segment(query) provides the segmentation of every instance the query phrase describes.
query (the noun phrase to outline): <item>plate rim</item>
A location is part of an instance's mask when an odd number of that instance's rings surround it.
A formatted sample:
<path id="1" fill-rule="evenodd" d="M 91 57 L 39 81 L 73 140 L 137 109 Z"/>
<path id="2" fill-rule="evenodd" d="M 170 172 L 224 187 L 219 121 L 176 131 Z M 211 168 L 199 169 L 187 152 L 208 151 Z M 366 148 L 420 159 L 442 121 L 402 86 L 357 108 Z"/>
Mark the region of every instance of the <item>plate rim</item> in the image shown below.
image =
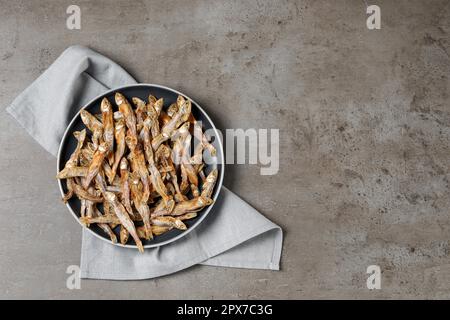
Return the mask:
<path id="1" fill-rule="evenodd" d="M 61 171 L 60 164 L 61 154 L 64 142 L 66 141 L 69 130 L 72 126 L 76 118 L 80 115 L 81 111 L 88 107 L 96 100 L 115 91 L 119 91 L 126 88 L 133 87 L 154 87 L 171 91 L 188 99 L 200 110 L 210 123 L 214 132 L 220 148 L 220 158 L 218 163 L 221 167 L 221 170 L 219 178 L 216 183 L 216 187 L 217 189 L 213 197 L 213 204 L 207 207 L 202 215 L 195 224 L 175 237 L 156 244 L 148 244 L 144 245 L 144 248 L 151 248 L 160 247 L 176 241 L 188 234 L 201 224 L 216 203 L 220 193 L 223 183 L 224 173 L 225 169 L 224 154 L 222 136 L 220 135 L 214 123 L 205 110 L 194 100 L 185 94 L 172 88 L 162 85 L 150 83 L 136 83 L 113 88 L 106 91 L 90 100 L 79 109 L 67 126 L 61 139 L 57 156 L 57 173 Z M 77 214 L 73 211 L 68 202 L 64 203 L 80 226 L 81 225 L 83 229 L 87 229 L 92 234 L 96 237 L 110 244 L 121 247 L 137 249 L 137 246 L 132 244 L 121 244 L 120 242 L 114 243 L 111 240 L 101 236 L 81 223 Z M 61 195 L 64 196 L 64 192 L 61 179 L 57 179 Z"/>

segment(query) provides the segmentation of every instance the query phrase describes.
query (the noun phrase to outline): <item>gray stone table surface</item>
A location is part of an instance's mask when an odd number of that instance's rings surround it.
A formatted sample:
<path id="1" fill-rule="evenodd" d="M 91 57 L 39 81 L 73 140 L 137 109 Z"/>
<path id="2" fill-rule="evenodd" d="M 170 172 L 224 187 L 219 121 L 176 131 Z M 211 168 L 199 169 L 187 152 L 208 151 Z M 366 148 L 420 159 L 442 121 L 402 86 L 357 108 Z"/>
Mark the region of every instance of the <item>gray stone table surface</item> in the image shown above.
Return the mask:
<path id="1" fill-rule="evenodd" d="M 450 1 L 376 1 L 381 9 L 381 30 L 367 30 L 365 1 L 50 1 L 0 1 L 0 171 L 0 298 L 207 298 L 450 298 L 449 140 L 450 136 L 449 78 L 450 72 Z M 280 128 L 280 171 L 274 176 L 261 176 L 258 165 L 228 165 L 225 184 L 269 218 L 283 227 L 285 234 L 280 272 L 199 266 L 159 279 L 130 282 L 82 280 L 81 290 L 67 290 L 65 268 L 80 262 L 81 230 L 61 201 L 55 178 L 56 160 L 31 139 L 5 111 L 5 107 L 53 62 L 66 47 L 76 44 L 86 45 L 115 60 L 140 81 L 163 84 L 185 92 L 205 107 L 220 128 Z M 382 290 L 368 290 L 366 268 L 373 264 L 380 265 L 382 272 Z M 67 30 L 66 9 L 71 3 L 81 7 L 81 30 Z"/>

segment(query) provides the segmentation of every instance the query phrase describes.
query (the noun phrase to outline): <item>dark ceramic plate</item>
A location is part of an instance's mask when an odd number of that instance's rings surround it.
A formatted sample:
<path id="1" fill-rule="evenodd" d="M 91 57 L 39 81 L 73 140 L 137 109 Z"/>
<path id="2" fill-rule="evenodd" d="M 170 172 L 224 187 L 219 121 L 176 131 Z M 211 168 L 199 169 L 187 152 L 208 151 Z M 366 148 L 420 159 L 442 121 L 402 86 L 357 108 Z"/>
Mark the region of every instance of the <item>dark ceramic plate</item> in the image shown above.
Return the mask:
<path id="1" fill-rule="evenodd" d="M 212 197 L 215 202 L 222 185 L 224 170 L 223 148 L 217 130 L 209 117 L 203 109 L 195 102 L 185 95 L 177 91 L 163 86 L 151 84 L 137 84 L 114 89 L 103 94 L 90 101 L 87 105 L 82 108 L 94 114 L 100 113 L 100 103 L 103 98 L 107 97 L 115 108 L 114 111 L 118 109 L 114 102 L 114 95 L 117 91 L 121 93 L 131 102 L 131 97 L 138 97 L 146 101 L 150 93 L 158 98 L 164 98 L 164 108 L 166 108 L 172 103 L 176 101 L 178 95 L 182 95 L 186 98 L 192 100 L 192 112 L 196 119 L 202 122 L 204 131 L 208 129 L 213 130 L 211 136 L 214 136 L 212 143 L 218 151 L 216 157 L 211 157 L 208 151 L 204 151 L 204 158 L 206 163 L 205 170 L 206 175 L 216 167 L 218 170 L 218 176 Z M 153 240 L 144 240 L 143 244 L 146 248 L 162 246 L 179 239 L 197 227 L 210 211 L 214 204 L 205 208 L 199 212 L 196 218 L 190 220 L 184 221 L 188 228 L 184 231 L 174 229 L 159 236 L 155 236 Z M 81 130 L 85 127 L 81 120 L 81 116 L 78 112 L 70 123 L 62 139 L 58 155 L 57 164 L 57 172 L 61 170 L 75 149 L 76 145 L 76 141 L 72 132 Z M 79 222 L 80 212 L 80 202 L 75 196 L 67 202 L 67 206 L 75 219 Z M 96 225 L 91 225 L 88 230 L 100 239 L 112 243 L 108 236 Z M 66 182 L 58 179 L 58 182 L 62 195 L 67 192 Z M 136 246 L 131 236 L 125 247 L 129 247 L 136 248 Z M 119 228 L 115 228 L 115 233 L 119 239 Z M 124 246 L 117 242 L 117 246 Z"/>

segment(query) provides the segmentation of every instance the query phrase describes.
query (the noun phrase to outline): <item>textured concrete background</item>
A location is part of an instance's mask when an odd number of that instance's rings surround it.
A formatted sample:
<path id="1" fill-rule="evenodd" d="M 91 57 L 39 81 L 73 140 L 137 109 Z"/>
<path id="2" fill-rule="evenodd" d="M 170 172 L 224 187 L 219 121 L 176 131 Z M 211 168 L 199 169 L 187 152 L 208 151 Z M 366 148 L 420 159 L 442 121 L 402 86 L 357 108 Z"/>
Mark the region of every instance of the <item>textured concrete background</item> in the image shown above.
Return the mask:
<path id="1" fill-rule="evenodd" d="M 433 298 L 450 298 L 449 142 L 450 138 L 449 81 L 450 67 L 450 3 L 446 1 L 372 1 L 381 7 L 382 19 L 381 31 L 366 29 L 365 1 L 14 1 L 0 0 L 0 144 L 2 148 L 0 155 L 0 298 Z M 65 48 L 74 44 L 87 45 L 118 62 L 140 81 L 164 84 L 185 92 L 205 107 L 220 128 L 280 128 L 280 172 L 274 176 L 260 176 L 258 166 L 228 166 L 225 184 L 285 230 L 282 271 L 278 272 L 197 266 L 173 275 L 146 281 L 82 281 L 82 290 L 66 289 L 66 266 L 79 263 L 81 230 L 62 203 L 54 176 L 56 161 L 33 141 L 3 109 L 56 59 Z M 82 9 L 82 30 L 66 30 L 66 7 L 74 2 Z M 376 263 L 383 269 L 381 290 L 369 291 L 366 287 L 366 267 Z"/>

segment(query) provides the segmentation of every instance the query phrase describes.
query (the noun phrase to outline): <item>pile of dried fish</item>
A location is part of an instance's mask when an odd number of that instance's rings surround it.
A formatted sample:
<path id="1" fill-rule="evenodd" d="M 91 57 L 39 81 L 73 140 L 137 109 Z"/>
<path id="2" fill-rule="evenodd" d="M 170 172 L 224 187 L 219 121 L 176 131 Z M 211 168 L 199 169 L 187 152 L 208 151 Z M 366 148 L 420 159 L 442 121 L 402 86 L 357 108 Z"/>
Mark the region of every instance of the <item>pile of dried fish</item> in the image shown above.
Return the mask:
<path id="1" fill-rule="evenodd" d="M 191 113 L 191 102 L 179 95 L 177 101 L 165 109 L 163 100 L 150 95 L 147 102 L 137 98 L 132 98 L 133 106 L 121 93 L 115 93 L 115 101 L 119 110 L 114 112 L 112 104 L 106 97 L 101 101 L 101 114 L 94 115 L 85 110 L 81 110 L 81 118 L 89 132 L 85 129 L 73 133 L 79 143 L 63 169 L 57 175 L 57 179 L 66 179 L 68 193 L 62 198 L 66 202 L 75 194 L 81 202 L 80 221 L 85 225 L 96 224 L 107 234 L 114 243 L 118 241 L 113 229 L 120 228 L 120 243 L 125 244 L 131 234 L 140 252 L 144 251 L 141 239 L 151 239 L 174 228 L 183 230 L 187 228 L 183 221 L 196 217 L 198 211 L 213 203 L 211 196 L 218 174 L 217 170 L 211 171 L 206 177 L 204 173 L 203 150 L 207 149 L 214 156 L 216 151 L 203 131 L 201 125 Z M 199 141 L 191 154 L 192 136 Z"/>

